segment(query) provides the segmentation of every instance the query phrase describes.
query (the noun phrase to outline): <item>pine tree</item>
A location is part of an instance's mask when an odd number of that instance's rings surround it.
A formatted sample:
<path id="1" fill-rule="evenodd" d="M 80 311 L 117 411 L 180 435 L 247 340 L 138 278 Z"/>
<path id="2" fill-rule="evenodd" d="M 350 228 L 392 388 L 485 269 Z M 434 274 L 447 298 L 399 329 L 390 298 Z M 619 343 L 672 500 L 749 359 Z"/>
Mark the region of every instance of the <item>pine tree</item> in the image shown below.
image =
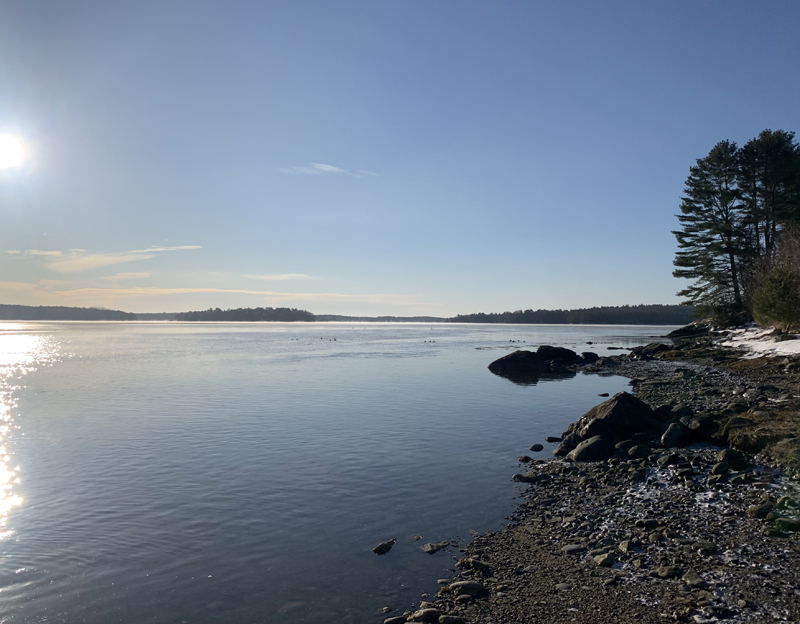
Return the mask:
<path id="1" fill-rule="evenodd" d="M 678 293 L 691 303 L 719 310 L 724 309 L 736 315 L 743 310 L 743 302 L 741 288 L 740 261 L 743 251 L 743 227 L 738 210 L 739 194 L 736 183 L 738 170 L 737 145 L 731 141 L 722 141 L 715 146 L 704 159 L 697 159 L 697 165 L 690 168 L 678 217 L 682 229 L 673 232 L 677 239 L 679 248 L 674 261 L 676 268 L 672 274 L 676 277 L 694 279 L 694 283 Z"/>
<path id="2" fill-rule="evenodd" d="M 794 140 L 794 132 L 765 130 L 739 150 L 737 183 L 742 197 L 743 222 L 747 229 L 747 242 L 754 255 L 764 266 L 769 267 L 774 264 L 780 230 L 788 224 L 800 222 L 800 147 Z"/>

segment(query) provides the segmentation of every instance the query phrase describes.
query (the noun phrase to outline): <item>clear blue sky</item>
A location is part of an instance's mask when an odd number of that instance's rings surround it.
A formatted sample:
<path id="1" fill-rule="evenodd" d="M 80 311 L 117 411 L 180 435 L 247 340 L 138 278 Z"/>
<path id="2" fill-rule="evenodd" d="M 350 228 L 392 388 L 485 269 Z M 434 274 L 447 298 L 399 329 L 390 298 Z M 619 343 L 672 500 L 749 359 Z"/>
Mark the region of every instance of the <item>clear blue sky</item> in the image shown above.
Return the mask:
<path id="1" fill-rule="evenodd" d="M 21 166 L 0 171 L 0 303 L 98 305 L 138 312 L 248 306 L 296 306 L 318 313 L 435 315 L 516 309 L 673 302 L 683 284 L 671 277 L 676 213 L 689 166 L 723 138 L 744 143 L 765 128 L 800 131 L 800 4 L 797 0 L 620 2 L 572 1 L 296 1 L 20 2 L 0 3 L 0 132 L 21 138 L 28 158 Z"/>

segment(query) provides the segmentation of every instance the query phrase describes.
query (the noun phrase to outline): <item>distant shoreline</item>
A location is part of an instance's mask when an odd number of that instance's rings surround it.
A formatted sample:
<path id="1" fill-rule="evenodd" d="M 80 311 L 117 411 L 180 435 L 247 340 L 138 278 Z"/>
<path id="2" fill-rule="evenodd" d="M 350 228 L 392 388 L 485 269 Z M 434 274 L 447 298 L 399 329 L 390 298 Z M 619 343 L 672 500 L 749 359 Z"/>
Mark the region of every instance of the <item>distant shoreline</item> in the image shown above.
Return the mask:
<path id="1" fill-rule="evenodd" d="M 541 325 L 632 325 L 681 326 L 690 322 L 695 309 L 678 305 L 661 305 L 610 306 L 567 310 L 519 310 L 514 312 L 469 314 L 450 317 L 412 316 L 359 316 L 322 314 L 316 315 L 305 310 L 290 308 L 243 308 L 223 310 L 218 308 L 191 312 L 134 313 L 100 308 L 82 308 L 59 306 L 28 306 L 0 304 L 0 320 L 11 321 L 170 321 L 193 322 L 324 322 L 387 323 L 431 323 Z"/>

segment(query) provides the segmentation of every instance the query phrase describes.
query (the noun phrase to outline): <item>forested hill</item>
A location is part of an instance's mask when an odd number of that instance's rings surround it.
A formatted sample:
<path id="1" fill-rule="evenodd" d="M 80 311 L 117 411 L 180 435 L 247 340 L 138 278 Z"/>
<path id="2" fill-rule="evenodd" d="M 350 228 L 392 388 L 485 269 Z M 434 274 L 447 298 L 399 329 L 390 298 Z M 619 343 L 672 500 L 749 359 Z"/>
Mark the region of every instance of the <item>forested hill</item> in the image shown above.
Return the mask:
<path id="1" fill-rule="evenodd" d="M 86 308 L 55 306 L 29 306 L 0 304 L 0 320 L 70 320 L 93 321 L 109 321 L 136 320 L 136 314 L 121 311 L 98 308 Z"/>
<path id="2" fill-rule="evenodd" d="M 284 322 L 300 321 L 311 322 L 316 320 L 315 315 L 308 311 L 291 308 L 243 308 L 223 310 L 218 308 L 201 311 L 195 311 L 175 314 L 174 321 L 199 321 L 203 322 L 224 321 L 230 321 L 261 322 L 265 321 Z"/>
<path id="3" fill-rule="evenodd" d="M 636 305 L 632 306 L 613 306 L 568 310 L 530 310 L 486 314 L 482 313 L 461 315 L 448 319 L 449 322 L 474 323 L 558 324 L 627 324 L 650 325 L 685 325 L 693 319 L 694 308 L 690 306 L 676 305 Z"/>

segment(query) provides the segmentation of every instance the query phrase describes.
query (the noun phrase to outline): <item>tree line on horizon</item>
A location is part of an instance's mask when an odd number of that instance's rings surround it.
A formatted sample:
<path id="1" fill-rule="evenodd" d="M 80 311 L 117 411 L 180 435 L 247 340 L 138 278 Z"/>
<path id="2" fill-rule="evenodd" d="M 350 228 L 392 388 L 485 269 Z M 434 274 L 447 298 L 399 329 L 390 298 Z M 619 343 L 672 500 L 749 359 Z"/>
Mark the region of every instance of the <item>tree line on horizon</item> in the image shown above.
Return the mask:
<path id="1" fill-rule="evenodd" d="M 520 310 L 512 312 L 471 314 L 452 317 L 406 317 L 384 316 L 375 317 L 335 315 L 315 315 L 309 311 L 292 308 L 242 308 L 223 310 L 218 308 L 180 313 L 137 314 L 102 308 L 84 308 L 57 306 L 29 306 L 0 304 L 0 320 L 68 320 L 101 321 L 170 320 L 192 322 L 302 322 L 329 321 L 382 322 L 492 323 L 531 324 L 632 324 L 655 325 L 683 325 L 689 322 L 693 312 L 691 307 L 675 305 L 655 305 L 611 306 L 569 310 Z"/>
<path id="2" fill-rule="evenodd" d="M 449 322 L 476 323 L 559 324 L 631 324 L 654 325 L 684 325 L 690 322 L 694 312 L 692 307 L 673 305 L 626 305 L 624 306 L 609 306 L 564 310 L 518 310 L 513 312 L 491 313 L 487 314 L 483 313 L 461 315 L 448 319 Z"/>
<path id="3" fill-rule="evenodd" d="M 678 217 L 681 228 L 673 232 L 678 242 L 673 276 L 694 281 L 678 293 L 688 304 L 697 306 L 699 313 L 723 325 L 734 325 L 754 319 L 763 325 L 773 324 L 785 330 L 800 324 L 800 148 L 793 132 L 765 130 L 741 147 L 734 142 L 726 140 L 718 142 L 705 157 L 697 160 L 687 178 Z"/>
<path id="4" fill-rule="evenodd" d="M 129 321 L 138 319 L 136 314 L 127 312 L 102 308 L 85 308 L 61 306 L 31 306 L 4 304 L 0 304 L 0 320 L 63 320 L 106 321 L 110 320 L 119 321 Z"/>

